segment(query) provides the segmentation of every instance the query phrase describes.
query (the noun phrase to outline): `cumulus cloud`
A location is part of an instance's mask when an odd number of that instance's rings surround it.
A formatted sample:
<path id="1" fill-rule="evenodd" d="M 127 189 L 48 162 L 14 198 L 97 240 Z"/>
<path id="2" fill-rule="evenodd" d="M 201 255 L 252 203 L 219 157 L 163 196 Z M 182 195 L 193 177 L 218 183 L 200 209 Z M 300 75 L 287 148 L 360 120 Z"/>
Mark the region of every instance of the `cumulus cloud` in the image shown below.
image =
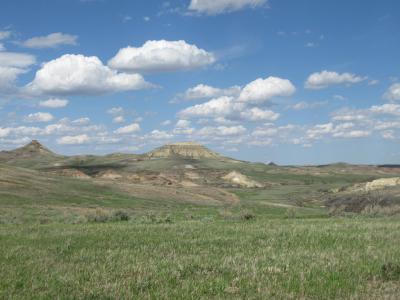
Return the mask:
<path id="1" fill-rule="evenodd" d="M 224 96 L 238 96 L 241 90 L 240 86 L 234 86 L 224 89 L 218 88 L 203 84 L 200 84 L 196 86 L 188 89 L 183 93 L 176 96 L 173 102 L 177 102 L 180 100 L 188 100 L 209 99 Z"/>
<path id="2" fill-rule="evenodd" d="M 116 134 L 129 134 L 134 133 L 140 131 L 140 125 L 138 123 L 134 123 L 123 127 L 121 127 L 116 130 L 115 131 Z"/>
<path id="3" fill-rule="evenodd" d="M 108 63 L 110 67 L 115 69 L 132 72 L 156 72 L 184 70 L 189 70 L 213 64 L 216 60 L 215 56 L 211 53 L 199 48 L 195 45 L 189 44 L 182 40 L 177 41 L 155 40 L 148 41 L 140 47 L 133 47 L 129 46 L 121 49 L 118 52 Z"/>
<path id="4" fill-rule="evenodd" d="M 80 134 L 82 135 L 69 136 L 65 136 L 58 139 L 57 138 L 57 143 L 63 145 L 69 145 L 84 144 L 89 142 L 90 140 L 89 136 L 86 134 Z"/>
<path id="5" fill-rule="evenodd" d="M 46 36 L 34 37 L 27 40 L 21 43 L 24 47 L 30 48 L 34 48 L 38 49 L 43 48 L 53 48 L 57 47 L 61 45 L 76 45 L 77 43 L 77 38 L 79 38 L 75 35 L 66 34 L 58 32 L 56 33 L 52 33 Z"/>
<path id="6" fill-rule="evenodd" d="M 113 118 L 113 123 L 121 123 L 125 122 L 125 118 L 122 116 L 117 116 Z"/>
<path id="7" fill-rule="evenodd" d="M 240 115 L 243 119 L 251 121 L 274 121 L 278 119 L 280 115 L 279 113 L 274 112 L 270 110 L 263 110 L 259 108 L 255 107 L 254 108 L 248 109 L 240 113 Z"/>
<path id="8" fill-rule="evenodd" d="M 289 80 L 271 76 L 265 79 L 260 78 L 253 81 L 246 85 L 241 92 L 238 100 L 244 102 L 257 103 L 261 103 L 269 100 L 274 97 L 281 97 L 290 96 L 295 93 L 296 89 L 292 83 Z"/>
<path id="9" fill-rule="evenodd" d="M 102 64 L 99 58 L 93 56 L 89 57 L 81 55 L 66 54 L 56 59 L 50 61 L 42 65 L 41 69 L 37 71 L 34 80 L 26 86 L 27 93 L 37 94 L 63 95 L 84 94 L 100 94 L 110 92 L 136 90 L 150 87 L 140 74 L 135 74 L 119 73 Z"/>
<path id="10" fill-rule="evenodd" d="M 267 0 L 217 0 L 219 1 L 213 0 L 191 0 L 188 9 L 193 12 L 201 14 L 214 15 L 230 12 L 237 11 L 246 8 L 253 8 L 265 6 L 268 4 Z"/>
<path id="11" fill-rule="evenodd" d="M 65 107 L 68 105 L 69 101 L 65 99 L 52 98 L 44 101 L 40 101 L 39 104 L 40 107 L 51 108 L 60 108 Z"/>
<path id="12" fill-rule="evenodd" d="M 235 103 L 233 97 L 224 96 L 217 98 L 213 99 L 205 103 L 192 106 L 182 110 L 179 114 L 182 118 L 199 117 L 217 117 L 229 115 L 235 111 L 239 111 L 245 107 L 242 103 Z"/>
<path id="13" fill-rule="evenodd" d="M 159 140 L 170 139 L 174 137 L 174 135 L 169 133 L 165 131 L 159 130 L 154 130 L 150 132 L 152 133 L 146 135 L 146 138 L 152 140 Z"/>
<path id="14" fill-rule="evenodd" d="M 400 83 L 395 83 L 394 85 L 393 83 L 385 93 L 383 96 L 383 98 L 388 100 L 395 101 L 400 100 Z"/>
<path id="15" fill-rule="evenodd" d="M 42 112 L 38 112 L 36 113 L 32 113 L 25 117 L 25 120 L 28 122 L 49 122 L 53 120 L 55 118 L 49 113 Z"/>
<path id="16" fill-rule="evenodd" d="M 382 104 L 384 105 L 373 106 L 368 110 L 372 112 L 372 113 L 381 114 L 387 114 L 391 115 L 400 116 L 400 104 Z"/>
<path id="17" fill-rule="evenodd" d="M 242 134 L 246 132 L 246 128 L 241 125 L 237 125 L 239 126 L 232 126 L 204 127 L 202 128 L 197 131 L 196 134 L 202 136 L 231 136 L 238 135 Z"/>
<path id="18" fill-rule="evenodd" d="M 291 96 L 296 89 L 289 80 L 276 77 L 269 77 L 265 79 L 260 78 L 246 85 L 243 89 L 235 88 L 235 92 L 236 96 L 223 96 L 212 99 L 204 103 L 195 105 L 182 110 L 177 114 L 182 118 L 186 119 L 191 118 L 214 118 L 214 120 L 222 120 L 228 122 L 234 120 L 263 121 L 273 121 L 279 118 L 279 114 L 270 110 L 265 110 L 258 107 L 254 107 L 254 105 L 261 104 L 275 97 Z M 208 94 L 220 93 L 221 90 L 214 89 L 205 89 L 209 92 Z M 201 89 L 204 87 L 200 85 Z"/>
<path id="19" fill-rule="evenodd" d="M 346 84 L 352 84 L 360 82 L 367 78 L 359 76 L 349 73 L 344 73 L 340 74 L 336 72 L 328 71 L 324 70 L 324 71 L 311 74 L 308 78 L 305 83 L 305 87 L 308 89 L 320 89 L 328 87 L 333 85 Z"/>

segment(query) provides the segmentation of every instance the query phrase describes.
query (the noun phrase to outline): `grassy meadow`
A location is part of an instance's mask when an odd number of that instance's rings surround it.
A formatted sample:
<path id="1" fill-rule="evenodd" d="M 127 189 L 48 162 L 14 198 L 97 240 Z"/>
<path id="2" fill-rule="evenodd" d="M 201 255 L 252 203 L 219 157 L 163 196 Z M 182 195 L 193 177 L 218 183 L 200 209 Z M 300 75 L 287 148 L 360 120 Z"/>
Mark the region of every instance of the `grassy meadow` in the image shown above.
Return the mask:
<path id="1" fill-rule="evenodd" d="M 396 299 L 400 292 L 400 220 L 387 218 L 294 218 L 258 219 L 249 220 L 196 220 L 153 222 L 134 220 L 123 222 L 63 224 L 0 225 L 0 298 L 7 299 L 180 299 L 358 299 Z"/>
<path id="2" fill-rule="evenodd" d="M 145 198 L 137 197 L 134 190 L 142 185 L 132 185 L 131 194 L 116 184 L 94 179 L 86 180 L 57 176 L 42 172 L 3 165 L 0 169 L 0 299 L 400 299 L 400 217 L 374 217 L 351 213 L 332 217 L 323 202 L 329 190 L 365 181 L 378 175 L 362 174 L 342 174 L 326 172 L 322 175 L 310 172 L 303 174 L 280 168 L 236 163 L 235 168 L 253 178 L 259 178 L 269 183 L 266 188 L 254 189 L 228 187 L 226 190 L 241 199 L 235 203 L 205 203 L 157 197 L 156 192 Z M 145 168 L 156 167 L 153 161 L 144 161 Z M 197 169 L 208 171 L 207 161 L 203 162 Z M 222 164 L 214 167 L 229 170 L 230 166 Z M 181 188 L 175 187 L 176 193 L 182 192 Z"/>

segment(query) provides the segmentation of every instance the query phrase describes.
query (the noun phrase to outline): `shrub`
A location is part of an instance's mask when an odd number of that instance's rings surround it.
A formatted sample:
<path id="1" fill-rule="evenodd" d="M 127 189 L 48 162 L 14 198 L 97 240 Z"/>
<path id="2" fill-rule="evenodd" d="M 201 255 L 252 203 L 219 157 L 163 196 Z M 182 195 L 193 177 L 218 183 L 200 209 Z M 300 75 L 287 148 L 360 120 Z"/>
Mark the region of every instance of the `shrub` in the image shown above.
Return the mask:
<path id="1" fill-rule="evenodd" d="M 127 221 L 131 218 L 130 217 L 127 211 L 122 210 L 118 210 L 113 212 L 113 217 L 114 221 Z"/>
<path id="2" fill-rule="evenodd" d="M 240 219 L 247 221 L 252 220 L 256 218 L 256 215 L 252 212 L 247 210 L 240 212 Z"/>
<path id="3" fill-rule="evenodd" d="M 392 262 L 382 265 L 381 270 L 381 275 L 383 279 L 387 281 L 392 280 L 400 280 L 400 264 L 396 263 L 390 263 Z"/>
<path id="4" fill-rule="evenodd" d="M 131 218 L 128 212 L 124 210 L 120 210 L 110 211 L 105 209 L 99 208 L 97 208 L 94 212 L 92 211 L 85 215 L 87 223 L 88 222 L 97 222 L 101 223 L 117 221 L 127 221 Z M 79 221 L 82 222 L 82 220 Z"/>

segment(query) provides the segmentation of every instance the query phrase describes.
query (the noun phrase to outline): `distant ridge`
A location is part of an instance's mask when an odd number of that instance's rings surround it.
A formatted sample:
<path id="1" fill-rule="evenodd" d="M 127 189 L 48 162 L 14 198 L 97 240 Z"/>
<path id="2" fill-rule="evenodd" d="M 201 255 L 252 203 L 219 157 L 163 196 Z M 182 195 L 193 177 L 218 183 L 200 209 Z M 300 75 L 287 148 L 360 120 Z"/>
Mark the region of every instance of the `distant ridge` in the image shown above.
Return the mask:
<path id="1" fill-rule="evenodd" d="M 194 159 L 207 158 L 221 158 L 223 157 L 219 154 L 210 150 L 204 146 L 195 142 L 176 142 L 178 143 L 173 143 L 162 146 L 154 150 L 147 153 L 146 156 L 153 158 L 165 158 L 177 156 L 190 158 Z"/>

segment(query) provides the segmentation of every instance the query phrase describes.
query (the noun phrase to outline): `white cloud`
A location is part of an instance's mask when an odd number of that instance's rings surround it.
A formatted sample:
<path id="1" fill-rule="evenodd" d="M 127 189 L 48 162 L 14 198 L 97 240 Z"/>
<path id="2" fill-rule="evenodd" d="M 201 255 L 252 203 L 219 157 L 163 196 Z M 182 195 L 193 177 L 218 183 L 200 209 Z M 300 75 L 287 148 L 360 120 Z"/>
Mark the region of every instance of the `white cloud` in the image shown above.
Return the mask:
<path id="1" fill-rule="evenodd" d="M 256 103 L 261 103 L 269 100 L 274 97 L 279 97 L 290 96 L 295 93 L 296 89 L 292 83 L 289 80 L 271 76 L 265 79 L 260 78 L 253 81 L 246 85 L 241 92 L 238 100 L 243 102 Z"/>
<path id="2" fill-rule="evenodd" d="M 328 134 L 332 133 L 334 127 L 332 123 L 328 123 L 324 124 L 320 124 L 316 125 L 312 128 L 308 130 L 307 131 L 306 133 L 308 138 L 312 139 L 316 139 L 320 138 L 325 135 Z"/>
<path id="3" fill-rule="evenodd" d="M 121 107 L 114 107 L 112 108 L 107 111 L 109 114 L 116 115 L 124 113 L 124 109 Z"/>
<path id="4" fill-rule="evenodd" d="M 373 79 L 369 81 L 368 84 L 369 85 L 371 86 L 379 84 L 379 80 Z"/>
<path id="5" fill-rule="evenodd" d="M 8 67 L 4 67 L 0 66 L 0 91 L 5 92 L 14 88 L 15 88 L 15 82 L 19 75 L 20 75 L 27 72 L 28 71 L 20 68 Z"/>
<path id="6" fill-rule="evenodd" d="M 69 101 L 65 99 L 62 99 L 52 98 L 44 101 L 40 101 L 39 105 L 40 107 L 53 108 L 60 108 L 65 107 L 68 105 Z"/>
<path id="7" fill-rule="evenodd" d="M 11 31 L 0 31 L 0 40 L 4 40 L 10 37 L 11 35 Z"/>
<path id="8" fill-rule="evenodd" d="M 83 117 L 72 121 L 71 123 L 74 125 L 79 125 L 77 126 L 86 125 L 90 123 L 90 119 L 87 117 Z"/>
<path id="9" fill-rule="evenodd" d="M 178 94 L 176 98 L 179 100 L 180 99 L 186 100 L 209 99 L 224 96 L 238 96 L 241 90 L 242 89 L 238 86 L 234 86 L 224 89 L 217 88 L 207 85 L 204 84 L 200 84 L 196 86 L 188 89 L 182 94 Z"/>
<path id="10" fill-rule="evenodd" d="M 358 138 L 370 136 L 371 132 L 363 130 L 352 130 L 347 132 L 345 131 L 338 132 L 333 134 L 334 137 L 347 138 Z"/>
<path id="11" fill-rule="evenodd" d="M 34 37 L 27 40 L 21 43 L 24 46 L 28 48 L 53 48 L 57 47 L 61 45 L 76 45 L 77 43 L 77 36 L 58 32 L 59 33 L 52 33 L 46 36 Z"/>
<path id="12" fill-rule="evenodd" d="M 265 79 L 258 79 L 248 84 L 240 91 L 239 87 L 228 89 L 231 91 L 235 90 L 236 96 L 223 96 L 212 99 L 204 103 L 195 105 L 182 110 L 177 114 L 182 118 L 186 119 L 191 118 L 212 118 L 218 123 L 228 123 L 234 120 L 267 121 L 273 121 L 279 118 L 279 114 L 270 110 L 264 110 L 258 107 L 251 107 L 252 105 L 264 102 L 274 97 L 281 96 L 289 96 L 295 92 L 295 88 L 289 80 L 273 77 L 269 77 Z M 195 89 L 197 94 L 200 89 L 203 95 L 219 94 L 222 90 L 201 85 L 198 85 L 199 89 Z M 188 91 L 193 92 L 190 88 Z"/>
<path id="13" fill-rule="evenodd" d="M 120 49 L 118 53 L 108 62 L 109 66 L 115 69 L 133 72 L 152 72 L 165 71 L 188 70 L 210 65 L 216 61 L 216 59 L 213 54 L 199 48 L 195 45 L 189 44 L 182 40 L 178 41 L 155 40 L 151 41 L 147 41 L 142 47 L 128 47 Z"/>
<path id="14" fill-rule="evenodd" d="M 0 43 L 0 51 L 5 51 L 6 49 L 3 43 Z"/>
<path id="15" fill-rule="evenodd" d="M 280 115 L 270 110 L 263 110 L 259 108 L 255 107 L 254 108 L 248 109 L 240 113 L 240 115 L 243 119 L 253 121 L 274 121 L 278 119 Z"/>
<path id="16" fill-rule="evenodd" d="M 208 127 L 203 127 L 195 133 L 201 136 L 231 136 L 238 135 L 242 134 L 246 132 L 246 128 L 241 125 L 237 125 L 239 126 L 228 126 Z"/>
<path id="17" fill-rule="evenodd" d="M 58 139 L 57 138 L 57 143 L 59 144 L 66 145 L 83 144 L 89 142 L 90 140 L 89 136 L 86 134 L 80 134 L 82 135 L 69 136 L 65 136 Z"/>
<path id="18" fill-rule="evenodd" d="M 23 53 L 7 52 L 0 52 L 0 67 L 4 67 L 26 68 L 36 63 L 36 59 L 35 56 L 28 54 Z"/>
<path id="19" fill-rule="evenodd" d="M 35 63 L 37 59 L 33 55 L 21 53 L 7 52 L 0 52 L 0 92 L 6 92 L 16 88 L 15 83 L 19 75 L 23 74 L 28 72 L 28 67 Z"/>
<path id="20" fill-rule="evenodd" d="M 310 102 L 302 101 L 289 106 L 287 107 L 290 108 L 294 110 L 300 110 L 311 109 L 323 106 L 327 104 L 329 102 L 325 101 L 320 101 Z"/>
<path id="21" fill-rule="evenodd" d="M 171 124 L 172 123 L 171 120 L 166 120 L 162 122 L 161 125 L 163 126 L 167 126 Z"/>
<path id="22" fill-rule="evenodd" d="M 371 111 L 372 113 L 381 114 L 387 114 L 391 115 L 400 116 L 400 104 L 382 104 L 384 105 L 377 106 L 373 106 L 368 110 Z"/>
<path id="23" fill-rule="evenodd" d="M 257 137 L 264 136 L 274 136 L 278 133 L 278 129 L 273 127 L 269 127 L 265 128 L 256 128 L 252 133 L 252 135 Z"/>
<path id="24" fill-rule="evenodd" d="M 394 131 L 392 130 L 388 130 L 381 133 L 382 138 L 389 140 L 394 140 L 395 138 Z"/>
<path id="25" fill-rule="evenodd" d="M 134 133 L 140 131 L 140 125 L 138 123 L 134 123 L 123 127 L 121 127 L 116 130 L 115 131 L 116 134 L 127 134 Z"/>
<path id="26" fill-rule="evenodd" d="M 26 116 L 25 120 L 28 122 L 49 122 L 53 120 L 54 118 L 50 113 L 40 112 L 36 112 L 38 113 L 33 113 Z"/>
<path id="27" fill-rule="evenodd" d="M 396 84 L 392 84 L 383 96 L 384 98 L 385 99 L 393 101 L 400 100 L 400 83 L 394 83 Z"/>
<path id="28" fill-rule="evenodd" d="M 200 14 L 215 15 L 240 10 L 248 7 L 251 8 L 266 6 L 268 2 L 267 0 L 191 0 L 189 7 L 188 6 L 189 11 L 195 12 Z"/>
<path id="29" fill-rule="evenodd" d="M 28 92 L 33 93 L 57 95 L 78 94 L 100 94 L 110 92 L 134 90 L 146 88 L 150 85 L 144 81 L 142 76 L 138 74 L 119 73 L 103 65 L 101 61 L 95 56 L 88 57 L 81 55 L 66 54 L 58 58 L 43 64 L 41 69 L 37 71 L 34 80 L 26 86 Z"/>
<path id="30" fill-rule="evenodd" d="M 123 116 L 117 116 L 113 118 L 113 123 L 121 123 L 125 122 L 125 120 Z"/>
<path id="31" fill-rule="evenodd" d="M 11 130 L 10 128 L 4 128 L 0 127 L 0 138 L 2 138 L 6 137 L 10 134 Z"/>
<path id="32" fill-rule="evenodd" d="M 235 103 L 233 97 L 225 96 L 213 99 L 205 103 L 192 106 L 182 110 L 179 114 L 182 118 L 199 117 L 217 117 L 229 115 L 236 111 L 241 110 L 245 106 L 241 103 Z"/>
<path id="33" fill-rule="evenodd" d="M 155 130 L 153 130 L 150 134 L 146 135 L 146 139 L 147 138 L 151 140 L 156 139 L 154 140 L 170 139 L 174 137 L 174 135 L 169 133 L 165 131 Z"/>
<path id="34" fill-rule="evenodd" d="M 181 119 L 180 121 L 179 119 L 175 126 L 177 128 L 185 128 L 189 127 L 191 122 L 190 121 Z"/>
<path id="35" fill-rule="evenodd" d="M 350 73 L 344 73 L 340 74 L 336 72 L 333 72 L 324 70 L 324 71 L 311 74 L 306 81 L 305 87 L 309 89 L 320 89 L 325 88 L 329 86 L 341 84 L 352 84 L 360 82 L 366 79 L 365 77 L 361 77 Z"/>

